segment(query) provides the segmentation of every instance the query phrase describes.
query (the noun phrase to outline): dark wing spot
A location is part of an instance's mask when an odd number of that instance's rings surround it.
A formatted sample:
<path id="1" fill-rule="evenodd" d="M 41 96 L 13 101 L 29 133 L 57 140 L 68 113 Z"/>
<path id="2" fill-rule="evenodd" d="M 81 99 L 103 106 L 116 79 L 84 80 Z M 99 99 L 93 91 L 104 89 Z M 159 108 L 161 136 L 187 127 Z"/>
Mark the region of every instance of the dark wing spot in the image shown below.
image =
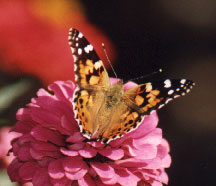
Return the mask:
<path id="1" fill-rule="evenodd" d="M 80 105 L 81 104 L 83 103 L 83 99 L 81 97 L 79 100 Z"/>
<path id="2" fill-rule="evenodd" d="M 85 122 L 88 123 L 88 118 L 85 118 Z"/>

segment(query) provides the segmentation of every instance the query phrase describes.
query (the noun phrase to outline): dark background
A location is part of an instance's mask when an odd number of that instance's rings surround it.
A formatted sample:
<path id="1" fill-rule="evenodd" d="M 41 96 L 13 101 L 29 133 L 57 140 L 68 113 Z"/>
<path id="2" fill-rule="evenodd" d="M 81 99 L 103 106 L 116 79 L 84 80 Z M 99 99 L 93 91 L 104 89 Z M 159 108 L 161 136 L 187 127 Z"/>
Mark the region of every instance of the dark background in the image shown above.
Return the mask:
<path id="1" fill-rule="evenodd" d="M 216 97 L 216 75 L 215 77 L 216 63 L 216 2 L 212 0 L 203 1 L 199 0 L 183 0 L 167 1 L 161 0 L 155 1 L 139 0 L 127 1 L 123 0 L 115 1 L 83 0 L 88 15 L 91 22 L 98 26 L 111 38 L 115 45 L 118 57 L 114 67 L 119 77 L 125 80 L 151 73 L 162 67 L 164 73 L 147 78 L 153 79 L 170 77 L 171 78 L 186 78 L 194 81 L 196 85 L 190 94 L 171 103 L 158 112 L 159 116 L 159 125 L 163 130 L 163 136 L 169 141 L 171 150 L 172 162 L 171 168 L 167 169 L 170 181 L 168 186 L 211 186 L 215 185 L 216 147 L 216 116 L 215 111 Z M 140 79 L 137 83 L 143 83 L 144 80 Z"/>
<path id="2" fill-rule="evenodd" d="M 141 76 L 150 74 L 162 67 L 163 73 L 137 80 L 136 83 L 142 83 L 160 78 L 186 78 L 194 81 L 196 85 L 190 94 L 183 98 L 177 99 L 158 112 L 159 118 L 159 127 L 163 129 L 163 136 L 168 140 L 171 149 L 172 163 L 171 168 L 167 169 L 169 177 L 169 186 L 215 186 L 216 148 L 216 116 L 215 112 L 216 98 L 216 62 L 216 0 L 156 0 L 135 0 L 131 1 L 127 0 L 111 0 L 107 1 L 95 0 L 81 0 L 84 6 L 88 18 L 90 22 L 102 30 L 114 44 L 117 56 L 114 66 L 116 72 L 120 78 L 126 81 Z M 6 109 L 0 114 L 0 118 L 10 118 L 10 121 L 15 121 L 15 114 L 18 108 L 26 105 L 35 94 L 38 89 L 43 86 L 38 79 L 28 76 L 34 84 L 22 97 L 14 102 L 10 108 Z M 26 77 L 15 77 L 1 71 L 0 73 L 1 85 L 9 84 Z M 7 121 L 1 120 L 7 126 Z M 111 69 L 108 73 L 113 76 Z"/>

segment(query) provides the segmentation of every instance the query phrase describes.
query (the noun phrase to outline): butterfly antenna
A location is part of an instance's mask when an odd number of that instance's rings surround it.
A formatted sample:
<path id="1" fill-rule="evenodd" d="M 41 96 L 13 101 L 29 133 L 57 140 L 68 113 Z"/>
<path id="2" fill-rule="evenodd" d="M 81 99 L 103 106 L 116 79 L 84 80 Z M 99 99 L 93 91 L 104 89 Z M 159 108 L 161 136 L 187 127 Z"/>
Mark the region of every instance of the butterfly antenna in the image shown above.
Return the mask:
<path id="1" fill-rule="evenodd" d="M 118 78 L 116 73 L 110 61 L 106 51 L 105 45 L 106 44 L 102 43 L 102 46 L 104 50 L 104 52 L 106 56 L 108 63 L 109 61 L 109 65 L 110 65 L 113 72 L 116 78 Z"/>
<path id="2" fill-rule="evenodd" d="M 137 77 L 129 80 L 130 81 L 132 81 L 144 78 L 151 76 L 155 74 L 161 73 L 162 71 L 161 67 L 159 70 L 146 75 Z"/>

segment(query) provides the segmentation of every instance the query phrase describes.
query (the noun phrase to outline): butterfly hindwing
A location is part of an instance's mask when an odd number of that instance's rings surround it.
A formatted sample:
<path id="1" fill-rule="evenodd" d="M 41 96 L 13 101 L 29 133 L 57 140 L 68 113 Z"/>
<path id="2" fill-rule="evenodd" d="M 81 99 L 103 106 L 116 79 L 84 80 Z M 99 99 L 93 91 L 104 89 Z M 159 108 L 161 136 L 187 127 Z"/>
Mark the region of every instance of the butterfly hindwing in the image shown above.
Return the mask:
<path id="1" fill-rule="evenodd" d="M 170 101 L 178 97 L 183 96 L 191 90 L 194 84 L 192 81 L 184 79 L 167 79 L 163 81 L 157 81 L 150 83 L 142 84 L 130 89 L 126 91 L 124 95 L 125 99 L 129 99 L 135 103 L 134 107 L 137 107 L 140 113 L 145 114 L 143 115 L 148 115 L 153 111 L 161 108 Z"/>

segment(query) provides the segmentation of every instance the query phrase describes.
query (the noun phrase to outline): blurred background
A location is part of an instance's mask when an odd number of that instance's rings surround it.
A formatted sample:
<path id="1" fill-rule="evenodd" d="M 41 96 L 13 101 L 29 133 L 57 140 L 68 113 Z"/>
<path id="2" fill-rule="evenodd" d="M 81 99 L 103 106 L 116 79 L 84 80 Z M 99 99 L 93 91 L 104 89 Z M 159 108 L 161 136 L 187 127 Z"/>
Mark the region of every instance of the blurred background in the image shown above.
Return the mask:
<path id="1" fill-rule="evenodd" d="M 14 125 L 16 120 L 15 116 L 18 108 L 23 107 L 30 102 L 31 97 L 35 97 L 37 89 L 44 87 L 56 80 L 73 80 L 73 61 L 67 41 L 68 29 L 73 26 L 81 31 L 93 45 L 101 58 L 106 63 L 106 59 L 100 43 L 104 42 L 110 59 L 119 77 L 126 81 L 133 78 L 149 74 L 162 68 L 164 72 L 144 79 L 138 79 L 137 84 L 160 78 L 185 78 L 193 80 L 196 85 L 190 94 L 171 103 L 158 112 L 159 118 L 159 127 L 163 129 L 163 135 L 170 143 L 172 162 L 171 168 L 167 169 L 169 177 L 169 186 L 215 186 L 216 146 L 216 116 L 215 112 L 216 78 L 215 74 L 216 66 L 216 0 L 174 0 L 143 1 L 113 0 L 106 1 L 92 0 L 34 0 L 30 1 L 0 0 L 0 128 L 0 143 L 1 147 L 0 158 L 0 186 L 12 185 L 8 179 L 4 169 L 10 160 L 4 156 L 9 146 L 8 142 L 13 135 L 8 136 L 8 130 Z M 106 64 L 110 77 L 114 74 Z"/>

